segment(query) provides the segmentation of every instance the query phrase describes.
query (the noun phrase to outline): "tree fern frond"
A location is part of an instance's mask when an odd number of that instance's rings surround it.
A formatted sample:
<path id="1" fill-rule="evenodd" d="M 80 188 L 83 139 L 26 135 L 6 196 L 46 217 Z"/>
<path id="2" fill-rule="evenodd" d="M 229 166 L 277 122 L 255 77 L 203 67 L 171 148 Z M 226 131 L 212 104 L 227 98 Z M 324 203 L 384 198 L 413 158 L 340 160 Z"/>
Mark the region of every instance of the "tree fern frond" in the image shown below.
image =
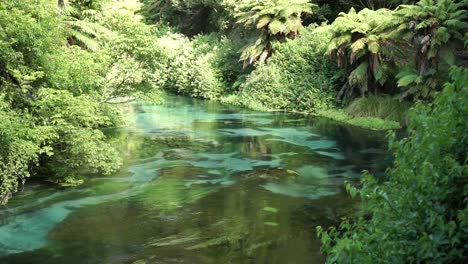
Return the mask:
<path id="1" fill-rule="evenodd" d="M 368 66 L 369 66 L 367 62 L 362 62 L 356 69 L 351 72 L 350 77 L 350 84 L 352 85 L 357 84 L 367 79 Z"/>
<path id="2" fill-rule="evenodd" d="M 283 24 L 280 20 L 276 19 L 273 19 L 268 25 L 268 29 L 269 29 L 272 35 L 276 35 L 276 34 L 280 33 L 283 26 Z"/>
<path id="3" fill-rule="evenodd" d="M 256 26 L 257 28 L 258 29 L 259 29 L 267 25 L 269 24 L 267 23 L 270 23 L 272 18 L 271 17 L 267 15 L 264 15 L 260 17 L 258 21 Z"/>
<path id="4" fill-rule="evenodd" d="M 89 37 L 90 36 L 85 35 L 78 31 L 73 29 L 69 31 L 69 32 L 72 37 L 80 42 L 90 50 L 95 51 L 99 50 L 100 49 L 100 45 L 98 41 Z"/>
<path id="5" fill-rule="evenodd" d="M 293 38 L 297 36 L 302 26 L 300 18 L 301 13 L 311 13 L 313 5 L 307 0 L 276 0 L 272 1 L 256 0 L 244 0 L 239 3 L 236 8 L 236 15 L 237 23 L 241 23 L 247 26 L 253 24 L 258 29 L 268 29 L 268 31 L 262 32 L 258 40 L 265 41 L 270 38 L 269 44 L 259 51 L 251 46 L 246 47 L 242 53 L 241 60 L 249 59 L 249 64 L 259 59 L 262 61 L 271 55 L 271 41 L 276 40 L 283 40 L 287 38 Z M 270 37 L 275 35 L 275 39 Z M 266 52 L 267 47 L 269 47 Z"/>

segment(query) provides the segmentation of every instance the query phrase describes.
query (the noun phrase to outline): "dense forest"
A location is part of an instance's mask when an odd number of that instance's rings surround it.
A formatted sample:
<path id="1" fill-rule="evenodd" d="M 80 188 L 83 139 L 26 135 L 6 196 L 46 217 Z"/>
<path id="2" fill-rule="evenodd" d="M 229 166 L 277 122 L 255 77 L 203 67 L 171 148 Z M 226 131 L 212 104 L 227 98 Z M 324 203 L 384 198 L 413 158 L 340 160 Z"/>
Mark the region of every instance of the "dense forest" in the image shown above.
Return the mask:
<path id="1" fill-rule="evenodd" d="M 27 180 L 46 182 L 58 188 L 79 186 L 94 176 L 113 175 L 124 161 L 105 133 L 106 128 L 126 126 L 125 109 L 120 106 L 136 103 L 164 104 L 165 94 L 176 94 L 264 112 L 291 112 L 327 118 L 352 126 L 388 132 L 389 148 L 395 158 L 383 177 L 376 177 L 364 171 L 360 183 L 347 183 L 346 189 L 351 197 L 359 201 L 359 209 L 336 226 L 316 227 L 328 263 L 463 263 L 468 257 L 466 242 L 468 238 L 467 178 L 468 126 L 468 0 L 377 1 L 359 0 L 186 0 L 0 0 L 0 204 L 5 205 L 21 190 Z M 395 135 L 398 128 L 405 136 Z"/>

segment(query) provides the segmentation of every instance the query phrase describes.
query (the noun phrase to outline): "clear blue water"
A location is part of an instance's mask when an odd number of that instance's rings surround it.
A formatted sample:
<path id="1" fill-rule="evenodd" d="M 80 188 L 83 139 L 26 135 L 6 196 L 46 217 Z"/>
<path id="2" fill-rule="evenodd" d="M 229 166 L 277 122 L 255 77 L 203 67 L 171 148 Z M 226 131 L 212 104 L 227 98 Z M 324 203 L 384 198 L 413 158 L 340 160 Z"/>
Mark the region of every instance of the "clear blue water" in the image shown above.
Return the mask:
<path id="1" fill-rule="evenodd" d="M 321 263 L 325 257 L 319 253 L 320 243 L 315 234 L 315 226 L 336 224 L 340 217 L 349 214 L 357 204 L 346 195 L 343 185 L 344 181 L 357 181 L 364 169 L 380 175 L 389 163 L 386 145 L 385 134 L 342 125 L 326 119 L 293 114 L 256 112 L 223 106 L 217 103 L 169 96 L 164 105 L 142 105 L 129 107 L 129 127 L 107 131 L 114 145 L 120 150 L 124 163 L 121 171 L 109 177 L 93 177 L 82 186 L 59 190 L 36 183 L 29 183 L 7 206 L 0 209 L 0 263 L 257 263 Z"/>

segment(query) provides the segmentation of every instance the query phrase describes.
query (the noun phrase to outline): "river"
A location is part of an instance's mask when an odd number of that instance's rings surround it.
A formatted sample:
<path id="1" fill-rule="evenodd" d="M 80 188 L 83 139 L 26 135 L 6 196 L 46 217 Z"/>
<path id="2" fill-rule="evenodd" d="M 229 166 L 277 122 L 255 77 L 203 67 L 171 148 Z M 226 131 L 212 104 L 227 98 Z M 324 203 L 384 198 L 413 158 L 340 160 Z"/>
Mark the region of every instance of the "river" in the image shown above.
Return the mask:
<path id="1" fill-rule="evenodd" d="M 355 209 L 358 204 L 347 195 L 343 185 L 345 181 L 358 182 L 362 169 L 381 176 L 389 162 L 385 134 L 343 125 L 326 119 L 295 114 L 257 112 L 220 105 L 215 102 L 168 96 L 164 105 L 135 105 L 129 109 L 129 123 L 127 127 L 106 131 L 115 147 L 119 149 L 124 162 L 121 170 L 113 176 L 91 178 L 83 186 L 62 189 L 31 182 L 4 207 L 0 208 L 0 263 L 111 263 L 226 263 L 285 264 L 320 263 L 324 260 L 315 231 L 317 225 L 328 226 L 336 223 Z"/>

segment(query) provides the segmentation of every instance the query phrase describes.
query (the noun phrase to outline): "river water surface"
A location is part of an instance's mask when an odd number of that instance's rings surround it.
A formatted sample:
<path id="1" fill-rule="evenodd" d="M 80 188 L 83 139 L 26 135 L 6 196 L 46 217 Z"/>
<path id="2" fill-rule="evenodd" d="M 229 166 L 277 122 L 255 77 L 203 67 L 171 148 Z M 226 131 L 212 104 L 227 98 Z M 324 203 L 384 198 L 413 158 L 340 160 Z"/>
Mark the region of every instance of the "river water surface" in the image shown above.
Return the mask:
<path id="1" fill-rule="evenodd" d="M 216 103 L 179 97 L 168 97 L 164 105 L 141 105 L 130 108 L 130 126 L 108 132 L 114 146 L 120 150 L 124 163 L 121 171 L 109 177 L 94 177 L 82 186 L 60 190 L 30 182 L 6 207 L 0 208 L 0 263 L 139 263 L 255 263 L 264 264 L 322 263 L 324 258 L 319 252 L 320 244 L 315 231 L 317 225 L 330 226 L 354 210 L 356 203 L 347 196 L 343 186 L 344 181 L 357 182 L 362 170 L 368 170 L 377 175 L 382 173 L 389 162 L 386 146 L 385 134 L 346 126 L 325 119 L 292 114 L 255 112 L 223 106 Z"/>

